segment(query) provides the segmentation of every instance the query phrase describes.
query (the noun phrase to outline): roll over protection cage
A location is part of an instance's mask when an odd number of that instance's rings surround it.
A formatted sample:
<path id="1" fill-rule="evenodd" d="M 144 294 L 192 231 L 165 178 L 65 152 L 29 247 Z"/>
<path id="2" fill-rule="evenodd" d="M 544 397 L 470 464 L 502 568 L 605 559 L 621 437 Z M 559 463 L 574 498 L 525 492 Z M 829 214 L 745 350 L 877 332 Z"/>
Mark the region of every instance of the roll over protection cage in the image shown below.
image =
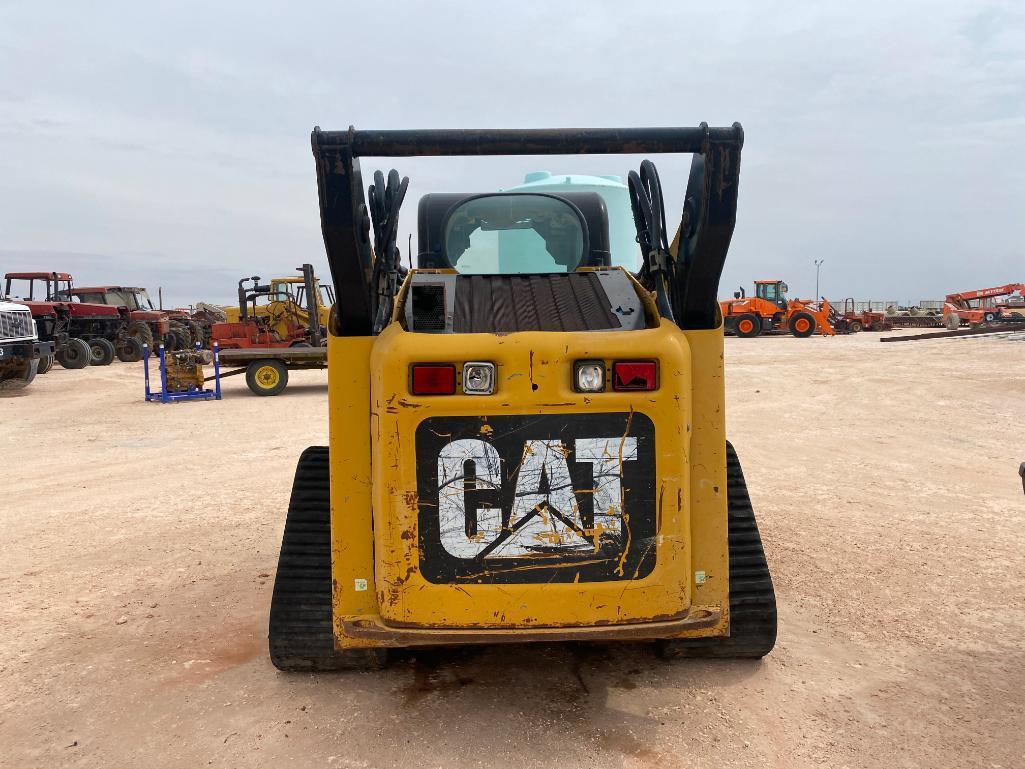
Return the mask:
<path id="1" fill-rule="evenodd" d="M 327 258 L 338 294 L 333 324 L 336 335 L 364 336 L 373 334 L 373 258 L 370 219 L 359 162 L 360 157 L 460 156 L 685 153 L 693 156 L 680 224 L 671 249 L 676 323 L 683 329 L 711 329 L 719 323 L 717 297 L 719 281 L 735 225 L 743 131 L 738 122 L 729 127 L 710 128 L 704 123 L 695 128 L 511 129 L 362 130 L 324 131 L 314 127 L 311 139 L 317 171 L 320 213 Z"/>

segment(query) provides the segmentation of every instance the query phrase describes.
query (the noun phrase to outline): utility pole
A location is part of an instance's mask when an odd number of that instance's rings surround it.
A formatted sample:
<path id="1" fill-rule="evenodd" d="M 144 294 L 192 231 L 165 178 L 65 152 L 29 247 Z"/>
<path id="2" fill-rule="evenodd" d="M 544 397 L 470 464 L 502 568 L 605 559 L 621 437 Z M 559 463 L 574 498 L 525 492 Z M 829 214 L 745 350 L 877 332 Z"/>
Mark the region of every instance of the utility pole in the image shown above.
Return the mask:
<path id="1" fill-rule="evenodd" d="M 824 261 L 824 259 L 818 259 L 813 261 L 816 267 L 816 282 L 815 299 L 816 301 L 820 298 L 819 293 L 819 276 L 820 268 Z"/>

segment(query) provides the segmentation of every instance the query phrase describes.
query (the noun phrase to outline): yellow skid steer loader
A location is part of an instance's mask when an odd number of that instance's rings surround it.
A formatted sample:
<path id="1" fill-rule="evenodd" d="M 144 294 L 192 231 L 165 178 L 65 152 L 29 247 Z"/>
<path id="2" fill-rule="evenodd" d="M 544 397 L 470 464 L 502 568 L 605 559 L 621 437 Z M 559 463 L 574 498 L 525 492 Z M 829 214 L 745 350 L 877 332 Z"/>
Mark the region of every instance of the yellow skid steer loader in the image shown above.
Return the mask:
<path id="1" fill-rule="evenodd" d="M 713 128 L 478 130 L 319 131 L 312 134 L 324 239 L 337 297 L 328 326 L 330 446 L 309 448 L 298 461 L 270 611 L 270 658 L 283 671 L 380 667 L 390 648 L 534 641 L 653 641 L 667 656 L 761 657 L 773 649 L 777 614 L 772 584 L 739 462 L 725 436 L 722 316 L 715 297 L 735 223 L 743 133 L 740 126 Z M 597 192 L 430 193 L 419 200 L 417 268 L 404 269 L 398 248 L 398 217 L 409 180 L 379 172 L 364 190 L 359 157 L 688 153 L 694 155 L 676 235 L 669 239 L 659 176 L 649 160 L 628 178 L 642 265 L 636 275 L 611 264 L 608 210 Z"/>

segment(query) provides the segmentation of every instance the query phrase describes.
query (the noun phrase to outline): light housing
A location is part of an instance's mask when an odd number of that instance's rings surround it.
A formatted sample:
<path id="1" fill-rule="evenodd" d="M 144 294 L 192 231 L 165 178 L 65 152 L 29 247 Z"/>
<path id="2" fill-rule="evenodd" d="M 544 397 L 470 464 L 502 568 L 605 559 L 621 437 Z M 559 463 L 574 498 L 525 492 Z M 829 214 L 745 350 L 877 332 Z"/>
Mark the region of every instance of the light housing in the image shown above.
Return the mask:
<path id="1" fill-rule="evenodd" d="M 601 392 L 605 390 L 605 362 L 598 360 L 582 360 L 574 363 L 574 388 L 579 392 Z"/>
<path id="2" fill-rule="evenodd" d="M 455 365 L 449 364 L 429 363 L 431 364 L 415 364 L 411 366 L 411 389 L 414 395 L 451 395 L 455 393 L 456 387 L 456 374 Z"/>
<path id="3" fill-rule="evenodd" d="M 657 389 L 658 383 L 658 369 L 656 361 L 648 360 L 646 361 L 615 361 L 612 366 L 612 385 L 614 391 L 652 391 Z"/>
<path id="4" fill-rule="evenodd" d="M 493 363 L 477 361 L 465 362 L 463 367 L 462 386 L 464 394 L 473 395 L 489 395 L 494 393 L 495 387 L 495 367 Z"/>

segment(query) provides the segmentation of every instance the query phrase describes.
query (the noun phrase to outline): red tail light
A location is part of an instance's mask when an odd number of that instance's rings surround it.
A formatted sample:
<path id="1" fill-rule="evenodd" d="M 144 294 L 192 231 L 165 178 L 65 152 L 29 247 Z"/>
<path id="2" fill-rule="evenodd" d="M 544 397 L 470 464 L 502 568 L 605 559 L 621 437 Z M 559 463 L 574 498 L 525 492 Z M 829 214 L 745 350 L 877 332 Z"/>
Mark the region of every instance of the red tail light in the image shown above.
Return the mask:
<path id="1" fill-rule="evenodd" d="M 657 363 L 653 361 L 618 361 L 613 363 L 612 370 L 612 380 L 613 390 L 620 391 L 651 391 L 657 389 Z"/>
<path id="2" fill-rule="evenodd" d="M 456 387 L 456 371 L 454 365 L 448 364 L 416 364 L 412 366 L 411 377 L 412 392 L 417 395 L 450 395 L 455 393 Z"/>

